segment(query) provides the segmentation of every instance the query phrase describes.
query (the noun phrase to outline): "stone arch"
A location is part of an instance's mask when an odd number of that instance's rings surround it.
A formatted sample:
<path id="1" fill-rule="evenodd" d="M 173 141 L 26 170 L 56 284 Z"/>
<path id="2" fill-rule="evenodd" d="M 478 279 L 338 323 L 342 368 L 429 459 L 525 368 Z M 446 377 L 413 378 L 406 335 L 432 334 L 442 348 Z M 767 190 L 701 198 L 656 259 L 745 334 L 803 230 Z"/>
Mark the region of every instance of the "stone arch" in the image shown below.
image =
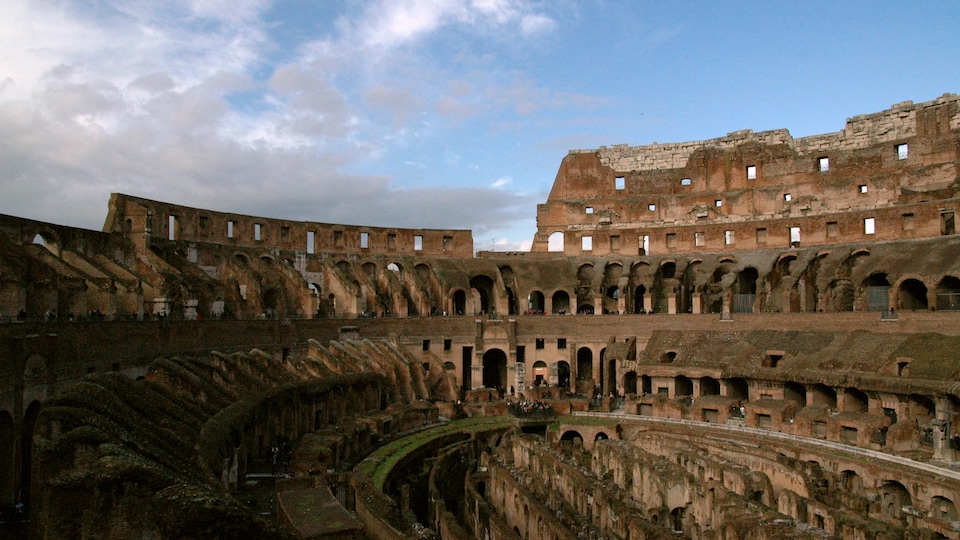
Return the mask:
<path id="1" fill-rule="evenodd" d="M 536 361 L 533 365 L 533 373 L 532 371 L 534 385 L 539 386 L 549 384 L 549 371 L 546 362 L 542 361 Z"/>
<path id="2" fill-rule="evenodd" d="M 451 297 L 452 307 L 452 311 L 454 315 L 464 315 L 466 308 L 466 292 L 462 289 L 453 290 Z"/>
<path id="3" fill-rule="evenodd" d="M 903 520 L 902 509 L 905 506 L 912 506 L 912 499 L 908 490 L 900 482 L 893 480 L 889 480 L 884 482 L 880 489 L 881 495 L 881 515 L 885 518 L 898 521 Z"/>
<path id="4" fill-rule="evenodd" d="M 396 262 L 391 262 L 386 265 L 386 270 L 394 273 L 400 275 L 403 271 L 403 266 Z"/>
<path id="5" fill-rule="evenodd" d="M 632 370 L 625 373 L 623 379 L 623 391 L 625 395 L 637 394 L 637 372 Z"/>
<path id="6" fill-rule="evenodd" d="M 942 311 L 955 311 L 960 310 L 960 278 L 948 275 L 943 277 L 939 282 L 936 289 L 936 309 Z"/>
<path id="7" fill-rule="evenodd" d="M 516 277 L 512 267 L 505 265 L 499 267 L 500 276 L 504 285 L 507 305 L 507 315 L 514 315 L 518 314 L 518 310 L 516 292 L 518 289 Z"/>
<path id="8" fill-rule="evenodd" d="M 897 295 L 898 299 L 897 304 L 898 309 L 905 310 L 924 310 L 928 309 L 928 301 L 927 296 L 928 292 L 927 287 L 920 279 L 914 278 L 902 279 L 897 288 Z"/>
<path id="9" fill-rule="evenodd" d="M 506 388 L 507 382 L 507 356 L 502 349 L 494 348 L 485 352 L 482 360 L 483 364 L 482 368 L 483 386 L 486 388 L 494 388 L 502 391 Z"/>
<path id="10" fill-rule="evenodd" d="M 700 396 L 717 396 L 721 395 L 720 382 L 712 377 L 706 376 L 700 378 Z"/>
<path id="11" fill-rule="evenodd" d="M 568 361 L 561 360 L 557 362 L 558 381 L 558 385 L 560 388 L 569 389 L 570 387 L 570 378 L 571 374 L 570 365 Z"/>
<path id="12" fill-rule="evenodd" d="M 869 406 L 869 400 L 867 394 L 854 387 L 849 387 L 844 389 L 843 398 L 844 412 L 867 413 Z"/>
<path id="13" fill-rule="evenodd" d="M 952 522 L 957 521 L 958 515 L 956 505 L 951 499 L 939 495 L 933 497 L 931 501 L 930 510 L 932 517 L 943 521 Z"/>
<path id="14" fill-rule="evenodd" d="M 601 285 L 601 289 L 603 293 L 602 308 L 604 313 L 619 313 L 620 298 L 623 292 L 619 287 L 620 278 L 623 272 L 623 267 L 621 263 L 617 262 L 609 262 L 604 268 L 603 279 Z"/>
<path id="15" fill-rule="evenodd" d="M 935 404 L 931 398 L 917 394 L 911 394 L 908 399 L 908 418 L 916 420 L 920 425 L 928 423 L 935 418 L 935 413 L 936 409 Z"/>
<path id="16" fill-rule="evenodd" d="M 564 233 L 561 231 L 555 231 L 548 236 L 548 252 L 563 252 L 565 247 L 564 244 Z"/>
<path id="17" fill-rule="evenodd" d="M 821 405 L 833 409 L 837 409 L 837 395 L 834 389 L 826 385 L 818 383 L 814 385 L 811 391 L 813 405 Z"/>
<path id="18" fill-rule="evenodd" d="M 566 291 L 561 289 L 554 292 L 552 296 L 552 313 L 557 314 L 565 314 L 570 312 L 570 296 Z"/>
<path id="19" fill-rule="evenodd" d="M 743 401 L 749 401 L 749 386 L 747 381 L 742 378 L 732 378 L 726 379 L 727 387 L 727 396 L 734 400 Z"/>
<path id="20" fill-rule="evenodd" d="M 633 313 L 646 313 L 645 301 L 647 292 L 645 285 L 641 284 L 635 287 L 633 293 Z"/>
<path id="21" fill-rule="evenodd" d="M 594 312 L 593 292 L 593 279 L 594 265 L 587 263 L 578 267 L 577 274 L 577 299 L 578 313 L 591 314 Z"/>
<path id="22" fill-rule="evenodd" d="M 863 491 L 863 479 L 859 474 L 852 470 L 843 470 L 840 475 L 840 487 L 849 493 L 856 494 L 861 494 Z"/>
<path id="23" fill-rule="evenodd" d="M 562 434 L 560 438 L 561 442 L 573 442 L 576 444 L 578 441 L 582 445 L 584 439 L 582 435 L 578 431 L 574 430 L 567 430 Z"/>
<path id="24" fill-rule="evenodd" d="M 577 352 L 577 381 L 593 381 L 593 353 L 591 349 L 587 347 L 580 347 Z M 592 391 L 592 387 L 591 385 L 590 391 Z"/>
<path id="25" fill-rule="evenodd" d="M 59 258 L 61 248 L 56 234 L 50 230 L 42 230 L 44 231 L 39 231 L 31 238 L 31 243 L 43 247 Z"/>
<path id="26" fill-rule="evenodd" d="M 534 314 L 545 312 L 545 301 L 544 294 L 538 290 L 533 290 L 528 296 L 527 303 L 528 311 Z"/>
<path id="27" fill-rule="evenodd" d="M 482 274 L 474 276 L 470 280 L 470 285 L 473 290 L 476 290 L 479 295 L 479 306 L 474 306 L 475 311 L 479 313 L 496 313 L 496 298 L 494 290 L 494 281 L 491 277 Z"/>
<path id="28" fill-rule="evenodd" d="M 608 440 L 610 439 L 609 435 L 605 432 L 601 430 L 596 433 L 594 440 L 594 442 L 602 440 Z"/>
<path id="29" fill-rule="evenodd" d="M 801 408 L 806 405 L 806 387 L 802 384 L 790 381 L 784 383 L 783 393 L 784 391 L 784 400 L 793 402 L 799 404 Z"/>
<path id="30" fill-rule="evenodd" d="M 691 379 L 683 375 L 679 375 L 675 377 L 675 397 L 679 398 L 684 397 L 689 397 L 693 395 L 693 383 Z"/>
<path id="31" fill-rule="evenodd" d="M 443 367 L 444 371 L 448 372 L 455 373 L 456 369 L 456 365 L 452 362 L 448 361 L 443 363 Z"/>
<path id="32" fill-rule="evenodd" d="M 866 311 L 879 312 L 886 312 L 889 308 L 889 295 L 890 285 L 887 274 L 883 272 L 872 272 L 862 283 L 862 288 L 864 292 L 864 298 Z"/>

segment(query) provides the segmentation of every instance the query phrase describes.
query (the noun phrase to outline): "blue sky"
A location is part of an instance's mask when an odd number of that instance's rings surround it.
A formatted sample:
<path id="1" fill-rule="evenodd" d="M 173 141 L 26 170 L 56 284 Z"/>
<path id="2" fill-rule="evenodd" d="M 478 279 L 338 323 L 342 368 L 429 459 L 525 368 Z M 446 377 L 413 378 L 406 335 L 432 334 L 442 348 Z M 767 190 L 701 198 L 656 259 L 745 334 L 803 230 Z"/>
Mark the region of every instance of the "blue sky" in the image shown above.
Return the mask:
<path id="1" fill-rule="evenodd" d="M 616 2 L 604 0 L 352 0 L 338 1 L 200 0 L 155 1 L 5 0 L 0 7 L 0 213 L 95 229 L 101 228 L 110 192 L 116 191 L 185 205 L 278 218 L 381 226 L 472 229 L 477 249 L 526 250 L 535 232 L 536 204 L 545 201 L 560 162 L 569 149 L 685 141 L 722 136 L 735 130 L 787 128 L 796 137 L 842 130 L 847 117 L 883 110 L 902 100 L 925 101 L 960 89 L 960 10 L 954 2 Z"/>

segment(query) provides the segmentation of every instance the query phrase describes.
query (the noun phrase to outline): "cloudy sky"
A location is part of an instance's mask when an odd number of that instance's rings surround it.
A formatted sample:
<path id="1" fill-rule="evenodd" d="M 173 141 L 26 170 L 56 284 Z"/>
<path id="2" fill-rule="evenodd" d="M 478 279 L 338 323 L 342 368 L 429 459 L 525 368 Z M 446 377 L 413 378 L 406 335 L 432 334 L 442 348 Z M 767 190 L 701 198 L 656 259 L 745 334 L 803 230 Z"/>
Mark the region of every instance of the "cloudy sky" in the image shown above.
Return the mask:
<path id="1" fill-rule="evenodd" d="M 0 5 L 0 213 L 100 230 L 111 191 L 186 205 L 277 218 L 382 226 L 473 229 L 477 249 L 526 249 L 535 234 L 536 204 L 545 201 L 561 159 L 569 149 L 684 141 L 721 136 L 734 130 L 788 128 L 795 137 L 841 130 L 847 117 L 881 110 L 903 100 L 926 101 L 960 89 L 960 10 L 953 1 L 653 2 L 598 0 L 1 0 Z"/>

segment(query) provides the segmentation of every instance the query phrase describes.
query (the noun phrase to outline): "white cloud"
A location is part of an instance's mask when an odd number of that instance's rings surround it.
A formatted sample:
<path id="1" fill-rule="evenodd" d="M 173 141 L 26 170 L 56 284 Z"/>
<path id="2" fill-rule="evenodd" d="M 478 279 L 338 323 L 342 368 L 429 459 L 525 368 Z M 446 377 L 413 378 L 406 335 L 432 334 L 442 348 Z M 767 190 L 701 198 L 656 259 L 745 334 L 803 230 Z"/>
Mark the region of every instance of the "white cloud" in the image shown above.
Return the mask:
<path id="1" fill-rule="evenodd" d="M 502 188 L 508 185 L 512 182 L 512 178 L 508 176 L 506 177 L 502 177 L 498 179 L 492 183 L 491 187 L 496 188 L 494 189 Z"/>

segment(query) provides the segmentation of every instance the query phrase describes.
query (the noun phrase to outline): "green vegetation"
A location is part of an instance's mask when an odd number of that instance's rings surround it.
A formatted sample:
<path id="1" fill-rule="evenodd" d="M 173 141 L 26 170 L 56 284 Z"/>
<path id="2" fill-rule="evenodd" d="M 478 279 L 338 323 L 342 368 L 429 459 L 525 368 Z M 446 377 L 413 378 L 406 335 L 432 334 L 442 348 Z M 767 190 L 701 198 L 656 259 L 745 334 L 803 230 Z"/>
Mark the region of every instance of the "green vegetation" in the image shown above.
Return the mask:
<path id="1" fill-rule="evenodd" d="M 436 427 L 421 431 L 388 443 L 371 454 L 355 468 L 355 471 L 371 478 L 377 490 L 382 490 L 387 477 L 392 469 L 408 455 L 420 448 L 438 439 L 455 433 L 462 432 L 472 435 L 481 432 L 505 428 L 513 425 L 513 418 L 506 417 L 476 417 L 453 421 Z"/>

